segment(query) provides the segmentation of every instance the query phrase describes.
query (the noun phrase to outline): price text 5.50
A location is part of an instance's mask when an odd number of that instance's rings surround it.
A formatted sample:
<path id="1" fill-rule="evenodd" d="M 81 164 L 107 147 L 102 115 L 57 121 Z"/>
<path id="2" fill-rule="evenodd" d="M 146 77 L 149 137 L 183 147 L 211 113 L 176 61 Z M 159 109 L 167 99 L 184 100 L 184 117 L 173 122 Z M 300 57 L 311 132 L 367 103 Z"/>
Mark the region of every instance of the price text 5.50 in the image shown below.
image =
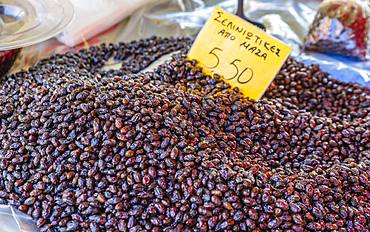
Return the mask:
<path id="1" fill-rule="evenodd" d="M 244 68 L 244 69 L 239 67 L 242 60 L 238 59 L 234 59 L 229 65 L 230 65 L 236 70 L 233 74 L 228 77 L 224 77 L 226 81 L 227 80 L 232 80 L 236 78 L 237 78 L 237 81 L 241 84 L 245 84 L 251 81 L 253 77 L 253 73 L 254 74 L 252 69 L 248 67 Z M 221 48 L 215 47 L 207 54 L 215 58 L 209 60 L 211 65 L 206 65 L 206 68 L 211 69 L 215 69 L 219 66 L 222 61 L 220 59 L 219 55 L 222 54 L 223 50 Z"/>

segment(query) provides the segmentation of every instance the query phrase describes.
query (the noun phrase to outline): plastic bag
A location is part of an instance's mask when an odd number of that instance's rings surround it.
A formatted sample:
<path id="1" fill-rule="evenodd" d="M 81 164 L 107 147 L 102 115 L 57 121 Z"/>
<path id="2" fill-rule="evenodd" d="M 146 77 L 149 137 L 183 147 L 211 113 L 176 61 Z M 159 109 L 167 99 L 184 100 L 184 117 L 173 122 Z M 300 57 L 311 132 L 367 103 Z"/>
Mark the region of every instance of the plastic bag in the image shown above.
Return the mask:
<path id="1" fill-rule="evenodd" d="M 315 19 L 305 40 L 305 49 L 328 53 L 333 53 L 351 57 L 361 60 L 367 60 L 369 57 L 369 45 L 370 43 L 368 35 L 370 28 L 370 9 L 364 1 L 358 0 L 326 0 L 321 4 Z"/>

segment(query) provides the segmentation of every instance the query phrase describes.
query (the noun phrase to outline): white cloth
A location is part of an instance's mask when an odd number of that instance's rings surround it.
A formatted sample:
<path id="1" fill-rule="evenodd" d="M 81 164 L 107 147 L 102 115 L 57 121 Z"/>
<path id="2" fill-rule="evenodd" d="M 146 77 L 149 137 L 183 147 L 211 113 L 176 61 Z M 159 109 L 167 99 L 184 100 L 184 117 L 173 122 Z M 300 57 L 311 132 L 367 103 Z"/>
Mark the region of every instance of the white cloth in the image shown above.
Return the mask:
<path id="1" fill-rule="evenodd" d="M 72 4 L 74 5 L 75 15 L 71 23 L 62 33 L 57 36 L 57 39 L 68 46 L 74 46 L 106 30 L 112 26 L 130 15 L 139 8 L 152 1 L 153 0 L 71 0 Z"/>

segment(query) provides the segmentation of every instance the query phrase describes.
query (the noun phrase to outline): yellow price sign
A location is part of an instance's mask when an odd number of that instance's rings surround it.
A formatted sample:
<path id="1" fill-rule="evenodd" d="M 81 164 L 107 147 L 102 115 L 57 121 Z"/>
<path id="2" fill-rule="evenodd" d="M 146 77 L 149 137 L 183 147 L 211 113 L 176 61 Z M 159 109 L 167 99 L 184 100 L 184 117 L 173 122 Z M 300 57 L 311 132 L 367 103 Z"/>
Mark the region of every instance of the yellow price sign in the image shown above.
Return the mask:
<path id="1" fill-rule="evenodd" d="M 238 87 L 245 96 L 258 101 L 263 95 L 266 90 L 287 58 L 291 51 L 290 47 L 276 39 L 244 20 L 218 7 L 217 7 L 200 32 L 190 50 L 188 56 L 191 59 L 195 59 L 207 74 L 211 74 L 216 73 L 222 76 L 224 80 L 234 87 Z"/>

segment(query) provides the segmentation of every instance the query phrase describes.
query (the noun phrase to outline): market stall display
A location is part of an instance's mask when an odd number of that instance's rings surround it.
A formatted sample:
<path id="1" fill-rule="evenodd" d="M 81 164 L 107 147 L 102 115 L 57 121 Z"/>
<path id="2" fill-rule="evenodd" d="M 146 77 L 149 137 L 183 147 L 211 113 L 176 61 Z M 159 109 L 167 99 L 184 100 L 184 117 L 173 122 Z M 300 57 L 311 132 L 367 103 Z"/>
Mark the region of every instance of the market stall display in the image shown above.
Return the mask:
<path id="1" fill-rule="evenodd" d="M 253 229 L 367 231 L 370 221 L 370 205 L 369 200 L 370 180 L 370 89 L 354 84 L 347 84 L 331 78 L 316 65 L 307 66 L 289 58 L 260 102 L 254 102 L 243 97 L 237 89 L 232 89 L 217 75 L 212 77 L 203 74 L 194 61 L 186 60 L 186 52 L 193 41 L 185 38 L 160 39 L 156 37 L 135 42 L 104 45 L 43 60 L 29 70 L 6 76 L 6 81 L 0 83 L 0 153 L 3 158 L 0 163 L 0 203 L 16 206 L 19 210 L 32 216 L 40 230 L 55 229 L 73 231 L 112 231 L 116 229 L 135 231 L 248 230 Z M 177 50 L 182 51 L 150 73 L 141 71 L 162 55 Z M 120 70 L 102 70 L 103 65 L 112 58 L 123 61 Z"/>

